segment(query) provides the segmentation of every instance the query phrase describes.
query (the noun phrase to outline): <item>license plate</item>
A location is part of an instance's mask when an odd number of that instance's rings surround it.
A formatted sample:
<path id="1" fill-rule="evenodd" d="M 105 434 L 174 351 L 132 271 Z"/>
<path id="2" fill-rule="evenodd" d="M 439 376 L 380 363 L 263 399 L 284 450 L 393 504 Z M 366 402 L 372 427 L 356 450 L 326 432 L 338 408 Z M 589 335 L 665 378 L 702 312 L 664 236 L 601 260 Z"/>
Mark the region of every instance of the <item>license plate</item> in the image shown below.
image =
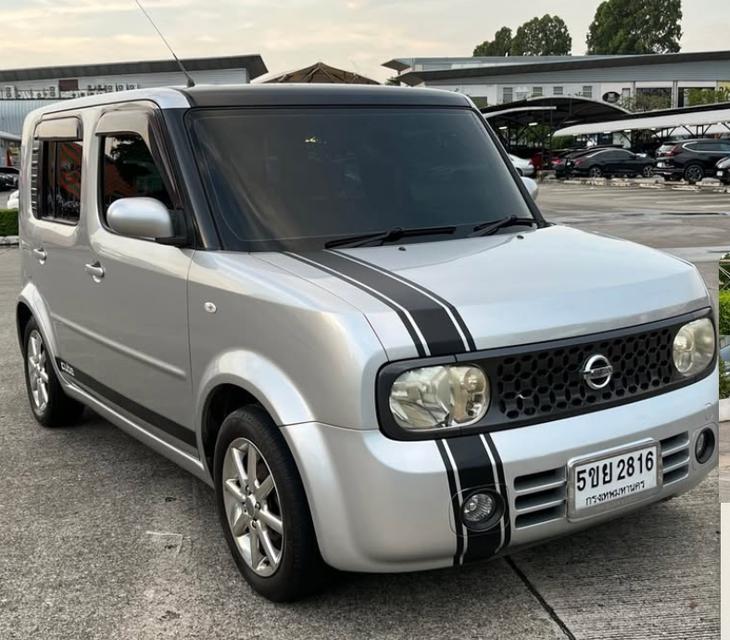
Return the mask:
<path id="1" fill-rule="evenodd" d="M 578 519 L 614 509 L 620 506 L 645 499 L 661 489 L 661 463 L 657 443 L 646 443 L 611 454 L 606 454 L 574 460 L 569 463 L 569 490 L 568 515 L 570 519 Z"/>
<path id="2" fill-rule="evenodd" d="M 723 177 L 725 171 L 719 170 L 716 175 L 719 177 Z"/>
<path id="3" fill-rule="evenodd" d="M 657 165 L 657 167 L 663 168 L 667 166 L 666 163 L 662 162 L 658 162 Z"/>

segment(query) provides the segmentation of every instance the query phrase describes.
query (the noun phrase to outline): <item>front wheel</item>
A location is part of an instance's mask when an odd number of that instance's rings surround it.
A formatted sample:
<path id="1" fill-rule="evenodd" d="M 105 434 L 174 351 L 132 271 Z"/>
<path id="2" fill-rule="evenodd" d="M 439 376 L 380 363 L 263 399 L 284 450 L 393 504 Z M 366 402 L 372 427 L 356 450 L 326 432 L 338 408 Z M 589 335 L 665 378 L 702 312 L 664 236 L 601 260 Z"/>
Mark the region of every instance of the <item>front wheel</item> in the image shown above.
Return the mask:
<path id="1" fill-rule="evenodd" d="M 653 166 L 651 165 L 647 165 L 643 167 L 642 172 L 643 177 L 648 178 L 652 177 L 653 175 Z"/>
<path id="2" fill-rule="evenodd" d="M 214 474 L 218 512 L 230 550 L 241 573 L 257 592 L 273 601 L 292 601 L 312 593 L 320 588 L 326 570 L 320 554 L 305 492 L 293 457 L 276 425 L 260 407 L 249 407 L 235 410 L 224 421 L 217 440 L 214 458 Z"/>

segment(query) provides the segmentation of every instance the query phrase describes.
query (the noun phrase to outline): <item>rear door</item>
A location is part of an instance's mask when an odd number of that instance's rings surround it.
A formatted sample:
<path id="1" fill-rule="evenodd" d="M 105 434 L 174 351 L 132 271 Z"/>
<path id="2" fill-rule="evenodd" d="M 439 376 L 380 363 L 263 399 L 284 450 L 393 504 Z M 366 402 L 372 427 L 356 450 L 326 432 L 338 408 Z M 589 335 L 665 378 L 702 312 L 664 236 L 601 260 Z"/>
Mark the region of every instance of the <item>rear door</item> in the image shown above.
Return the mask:
<path id="1" fill-rule="evenodd" d="M 29 277 L 35 284 L 48 310 L 55 339 L 56 355 L 63 357 L 72 347 L 74 336 L 69 330 L 67 319 L 73 317 L 83 305 L 84 290 L 78 276 L 87 252 L 86 215 L 82 194 L 88 177 L 83 170 L 84 146 L 81 118 L 75 116 L 57 117 L 49 116 L 39 122 L 33 134 L 29 185 L 31 214 L 27 221 L 27 240 L 30 257 L 26 262 Z"/>
<path id="2" fill-rule="evenodd" d="M 111 109 L 102 115 L 89 135 L 88 209 L 87 213 L 88 251 L 83 262 L 77 266 L 76 275 L 83 287 L 82 305 L 72 317 L 75 338 L 69 353 L 69 360 L 78 380 L 97 395 L 149 426 L 155 434 L 182 450 L 194 452 L 193 403 L 191 390 L 187 314 L 187 276 L 193 252 L 192 248 L 165 245 L 152 240 L 128 237 L 113 232 L 106 223 L 106 213 L 110 204 L 119 198 L 144 196 L 158 199 L 181 221 L 181 228 L 186 228 L 185 213 L 172 171 L 159 112 L 151 106 L 126 106 Z"/>

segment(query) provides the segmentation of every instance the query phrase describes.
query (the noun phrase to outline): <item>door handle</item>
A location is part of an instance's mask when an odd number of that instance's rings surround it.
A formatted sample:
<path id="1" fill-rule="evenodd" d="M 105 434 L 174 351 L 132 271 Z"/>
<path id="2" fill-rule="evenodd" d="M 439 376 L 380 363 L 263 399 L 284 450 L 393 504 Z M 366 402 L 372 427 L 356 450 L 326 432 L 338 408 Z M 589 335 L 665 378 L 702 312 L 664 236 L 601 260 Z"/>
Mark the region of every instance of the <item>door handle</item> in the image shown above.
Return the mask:
<path id="1" fill-rule="evenodd" d="M 94 282 L 101 282 L 101 280 L 104 276 L 105 272 L 103 268 L 98 261 L 94 263 L 88 263 L 84 265 L 84 270 L 90 275 L 91 275 Z"/>
<path id="2" fill-rule="evenodd" d="M 44 264 L 47 258 L 47 252 L 42 248 L 34 248 L 33 253 L 40 263 L 40 264 Z"/>

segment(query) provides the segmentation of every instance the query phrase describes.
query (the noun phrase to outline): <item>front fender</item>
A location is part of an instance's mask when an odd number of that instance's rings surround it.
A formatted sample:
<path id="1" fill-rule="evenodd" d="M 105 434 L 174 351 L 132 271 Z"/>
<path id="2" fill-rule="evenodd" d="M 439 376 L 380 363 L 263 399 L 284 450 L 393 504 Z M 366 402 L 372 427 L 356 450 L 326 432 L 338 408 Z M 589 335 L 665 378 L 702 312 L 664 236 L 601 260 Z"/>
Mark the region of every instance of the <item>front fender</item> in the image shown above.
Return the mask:
<path id="1" fill-rule="evenodd" d="M 301 392 L 286 373 L 261 354 L 237 348 L 220 353 L 209 362 L 196 386 L 198 393 L 196 400 L 196 423 L 198 431 L 202 429 L 204 413 L 209 396 L 216 387 L 225 384 L 235 385 L 255 397 L 278 426 L 313 421 L 313 413 Z"/>

